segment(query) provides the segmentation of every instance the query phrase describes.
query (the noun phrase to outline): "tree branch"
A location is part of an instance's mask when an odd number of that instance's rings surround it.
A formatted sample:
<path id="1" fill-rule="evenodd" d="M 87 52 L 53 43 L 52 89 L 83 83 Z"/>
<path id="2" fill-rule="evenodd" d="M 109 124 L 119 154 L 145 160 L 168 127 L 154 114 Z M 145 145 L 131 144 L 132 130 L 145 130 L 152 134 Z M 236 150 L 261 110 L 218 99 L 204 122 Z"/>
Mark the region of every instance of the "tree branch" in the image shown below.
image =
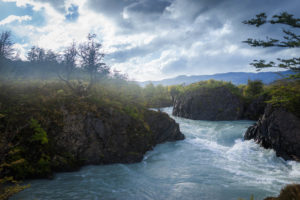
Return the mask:
<path id="1" fill-rule="evenodd" d="M 259 70 L 263 68 L 277 67 L 278 68 L 288 69 L 296 72 L 300 72 L 300 58 L 282 59 L 278 58 L 279 63 L 276 63 L 272 61 L 268 62 L 268 63 L 264 60 L 255 60 L 251 63 L 249 64 L 255 67 Z"/>
<path id="2" fill-rule="evenodd" d="M 269 23 L 274 24 L 283 24 L 291 26 L 295 28 L 300 28 L 300 19 L 298 18 L 294 18 L 292 14 L 288 14 L 287 12 L 284 12 L 279 15 L 275 15 L 271 18 L 273 18 L 273 20 L 268 21 Z"/>

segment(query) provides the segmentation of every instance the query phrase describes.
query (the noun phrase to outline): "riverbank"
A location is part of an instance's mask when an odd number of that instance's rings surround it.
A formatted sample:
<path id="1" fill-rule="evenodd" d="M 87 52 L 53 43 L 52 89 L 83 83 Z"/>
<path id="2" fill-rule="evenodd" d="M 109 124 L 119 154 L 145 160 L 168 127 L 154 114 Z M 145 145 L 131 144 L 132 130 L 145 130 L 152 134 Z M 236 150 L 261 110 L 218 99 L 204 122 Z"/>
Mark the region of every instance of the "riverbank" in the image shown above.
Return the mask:
<path id="1" fill-rule="evenodd" d="M 132 199 L 198 199 L 209 200 L 213 199 L 220 200 L 236 200 L 240 198 L 249 199 L 252 194 L 258 199 L 262 199 L 268 196 L 278 196 L 281 188 L 290 183 L 300 182 L 300 164 L 293 161 L 286 162 L 276 156 L 274 150 L 267 150 L 252 141 L 243 141 L 243 134 L 254 121 L 225 121 L 217 122 L 190 120 L 178 117 L 173 117 L 180 126 L 181 130 L 186 136 L 186 140 L 175 142 L 170 142 L 158 145 L 151 151 L 147 152 L 142 162 L 133 164 L 119 164 L 100 166 L 87 166 L 77 172 L 56 174 L 53 180 L 39 180 L 29 181 L 31 187 L 12 198 L 13 200 L 24 199 L 98 199 L 119 199 L 123 200 Z M 172 108 L 162 109 L 171 115 Z"/>

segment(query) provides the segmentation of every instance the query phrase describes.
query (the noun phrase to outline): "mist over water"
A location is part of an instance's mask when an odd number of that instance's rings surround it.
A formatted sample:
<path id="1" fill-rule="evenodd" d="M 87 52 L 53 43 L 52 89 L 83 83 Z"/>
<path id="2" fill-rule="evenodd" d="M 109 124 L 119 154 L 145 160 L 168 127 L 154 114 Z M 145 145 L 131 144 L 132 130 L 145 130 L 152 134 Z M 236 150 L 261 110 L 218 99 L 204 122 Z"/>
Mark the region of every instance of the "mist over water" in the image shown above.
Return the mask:
<path id="1" fill-rule="evenodd" d="M 113 200 L 131 200 L 135 199 L 148 200 L 198 199 L 202 200 L 226 200 L 242 198 L 249 199 L 253 193 L 256 200 L 269 196 L 276 196 L 283 186 L 290 183 L 300 183 L 300 164 L 293 161 L 287 162 L 275 156 L 274 150 L 267 150 L 260 147 L 252 141 L 243 141 L 243 134 L 253 121 L 226 121 L 218 122 L 190 120 L 177 117 L 173 117 L 180 125 L 181 130 L 187 138 L 182 141 L 165 143 L 157 146 L 146 154 L 142 162 L 134 164 L 119 164 L 99 166 L 90 166 L 84 167 L 78 172 L 56 174 L 54 180 L 39 180 L 27 181 L 31 184 L 30 188 L 16 195 L 11 199 L 44 199 L 61 199 L 68 200 L 72 199 Z M 166 108 L 162 110 L 171 115 L 172 108 Z"/>

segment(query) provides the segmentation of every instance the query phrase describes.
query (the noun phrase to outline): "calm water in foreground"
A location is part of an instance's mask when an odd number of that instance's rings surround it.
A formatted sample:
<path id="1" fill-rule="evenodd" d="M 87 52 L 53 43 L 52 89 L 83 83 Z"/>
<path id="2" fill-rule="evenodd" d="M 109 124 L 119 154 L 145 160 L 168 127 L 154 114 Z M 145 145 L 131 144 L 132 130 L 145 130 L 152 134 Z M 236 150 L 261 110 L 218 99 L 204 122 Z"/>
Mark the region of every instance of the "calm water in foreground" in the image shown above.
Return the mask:
<path id="1" fill-rule="evenodd" d="M 249 121 L 231 121 L 221 122 L 199 121 L 173 117 L 180 125 L 182 131 L 187 138 L 183 141 L 166 143 L 156 146 L 153 151 L 148 152 L 141 163 L 133 164 L 118 164 L 102 166 L 87 166 L 77 172 L 56 174 L 55 180 L 39 180 L 29 181 L 32 187 L 11 198 L 16 200 L 23 199 L 33 200 L 59 199 L 70 200 L 75 199 L 82 200 L 151 200 L 194 200 L 226 200 L 242 198 L 249 199 L 252 193 L 257 200 L 270 195 L 277 195 L 282 187 L 289 183 L 300 183 L 300 163 L 286 162 L 276 157 L 274 151 L 261 148 L 252 141 L 243 141 L 243 135 L 245 131 L 253 122 Z M 170 114 L 172 109 L 167 107 L 164 111 Z"/>

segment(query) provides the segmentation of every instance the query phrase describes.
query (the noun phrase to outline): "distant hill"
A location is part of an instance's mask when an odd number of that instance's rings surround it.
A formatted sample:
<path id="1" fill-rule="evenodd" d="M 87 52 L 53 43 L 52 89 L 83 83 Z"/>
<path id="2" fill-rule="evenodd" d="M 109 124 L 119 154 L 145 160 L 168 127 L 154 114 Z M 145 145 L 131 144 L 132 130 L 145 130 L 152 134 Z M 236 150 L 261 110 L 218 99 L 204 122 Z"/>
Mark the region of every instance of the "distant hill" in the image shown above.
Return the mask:
<path id="1" fill-rule="evenodd" d="M 166 86 L 169 85 L 182 84 L 186 84 L 186 85 L 200 81 L 212 79 L 226 81 L 231 81 L 233 84 L 238 85 L 243 84 L 247 84 L 248 79 L 253 80 L 262 80 L 264 84 L 269 84 L 274 81 L 279 79 L 283 76 L 287 76 L 293 73 L 294 72 L 288 71 L 284 71 L 280 72 L 261 72 L 255 73 L 239 72 L 235 72 L 223 73 L 211 75 L 197 75 L 189 76 L 183 75 L 175 77 L 176 78 L 165 79 L 158 81 L 151 81 L 137 82 L 142 86 L 144 86 L 152 82 L 155 86 L 161 84 Z"/>

